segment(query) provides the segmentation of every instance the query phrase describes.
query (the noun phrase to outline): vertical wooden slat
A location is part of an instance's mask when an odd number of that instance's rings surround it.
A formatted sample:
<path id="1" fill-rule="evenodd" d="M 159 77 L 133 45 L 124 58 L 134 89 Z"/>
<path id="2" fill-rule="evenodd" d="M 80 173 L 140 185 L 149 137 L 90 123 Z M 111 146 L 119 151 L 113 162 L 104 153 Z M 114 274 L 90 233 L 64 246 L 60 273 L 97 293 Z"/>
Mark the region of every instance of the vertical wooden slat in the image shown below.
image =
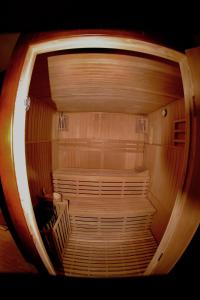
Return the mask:
<path id="1" fill-rule="evenodd" d="M 68 227 L 69 229 L 68 221 L 69 223 L 69 218 L 68 213 L 67 206 L 66 202 L 64 205 L 62 202 L 56 205 L 59 207 L 59 211 L 58 218 L 52 229 L 54 242 L 60 257 L 62 258 L 64 250 L 64 248 L 68 239 L 69 239 L 69 235 L 70 233 Z"/>
<path id="2" fill-rule="evenodd" d="M 51 175 L 52 169 L 52 161 L 51 152 L 52 148 L 51 131 L 52 120 L 55 109 L 53 108 L 53 104 L 49 104 L 49 102 L 43 101 L 32 96 L 31 97 L 31 103 L 29 111 L 27 113 L 26 126 L 26 159 L 28 176 L 29 182 L 29 186 L 31 193 L 31 198 L 34 205 L 36 205 L 38 201 L 38 196 L 42 194 L 42 188 L 45 188 L 46 192 L 49 193 L 53 192 L 52 185 Z"/>
<path id="3" fill-rule="evenodd" d="M 53 161 L 54 168 L 71 168 L 75 167 L 82 168 L 97 168 L 132 169 L 143 166 L 144 138 L 144 133 L 136 133 L 136 120 L 140 116 L 118 113 L 89 113 L 83 112 L 81 113 L 66 113 L 69 121 L 69 126 L 67 130 L 61 132 L 57 131 L 56 135 L 54 135 L 54 142 L 57 146 L 54 146 Z M 57 125 L 57 120 L 55 117 L 53 121 L 54 132 Z M 131 130 L 126 130 L 126 128 L 131 128 Z M 97 122 L 96 116 L 98 116 L 98 120 Z"/>
<path id="4" fill-rule="evenodd" d="M 173 125 L 174 121 L 180 120 L 184 119 L 184 102 L 182 99 L 165 106 L 167 110 L 167 115 L 164 119 L 161 115 L 161 110 L 157 110 L 149 115 L 149 126 L 153 128 L 153 140 L 145 145 L 145 151 L 144 155 L 146 156 L 145 162 L 146 168 L 149 168 L 151 179 L 150 191 L 152 204 L 156 207 L 157 211 L 152 223 L 152 231 L 158 242 L 160 241 L 165 230 L 170 217 L 179 187 L 182 174 L 184 147 L 180 147 L 174 144 L 174 132 Z M 158 121 L 160 125 L 157 127 Z"/>

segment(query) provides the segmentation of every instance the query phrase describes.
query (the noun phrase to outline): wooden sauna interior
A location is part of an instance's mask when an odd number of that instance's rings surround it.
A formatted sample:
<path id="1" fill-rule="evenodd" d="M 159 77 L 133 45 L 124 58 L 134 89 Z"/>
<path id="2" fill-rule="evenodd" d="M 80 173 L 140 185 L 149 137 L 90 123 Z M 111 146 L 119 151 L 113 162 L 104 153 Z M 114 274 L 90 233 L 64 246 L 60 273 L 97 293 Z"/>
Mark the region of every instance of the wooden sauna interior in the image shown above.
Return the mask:
<path id="1" fill-rule="evenodd" d="M 144 273 L 161 240 L 169 220 L 182 179 L 182 171 L 184 163 L 185 125 L 184 97 L 180 70 L 178 64 L 153 56 L 131 52 L 102 49 L 80 49 L 38 55 L 35 62 L 29 92 L 31 103 L 26 116 L 26 152 L 27 168 L 30 191 L 33 206 L 36 212 L 41 201 L 53 201 L 52 192 L 61 194 L 61 202 L 55 202 L 56 212 L 50 222 L 41 229 L 47 250 L 58 271 L 68 276 L 93 277 L 109 277 L 138 276 Z"/>

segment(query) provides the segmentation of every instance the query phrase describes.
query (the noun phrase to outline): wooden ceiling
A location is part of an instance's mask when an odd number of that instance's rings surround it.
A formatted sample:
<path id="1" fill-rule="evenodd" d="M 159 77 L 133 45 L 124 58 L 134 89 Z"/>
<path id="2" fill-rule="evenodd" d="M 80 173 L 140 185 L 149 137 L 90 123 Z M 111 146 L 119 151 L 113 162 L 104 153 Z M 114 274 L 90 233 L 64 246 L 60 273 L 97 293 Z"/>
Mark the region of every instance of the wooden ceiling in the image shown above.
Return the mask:
<path id="1" fill-rule="evenodd" d="M 147 114 L 177 99 L 183 98 L 183 91 L 181 77 L 179 68 L 176 64 L 163 61 L 159 61 L 151 58 L 115 53 L 71 53 L 69 54 L 59 55 L 48 57 L 48 64 L 51 96 L 57 107 L 58 111 L 76 112 L 81 111 L 118 112 L 140 114 Z"/>

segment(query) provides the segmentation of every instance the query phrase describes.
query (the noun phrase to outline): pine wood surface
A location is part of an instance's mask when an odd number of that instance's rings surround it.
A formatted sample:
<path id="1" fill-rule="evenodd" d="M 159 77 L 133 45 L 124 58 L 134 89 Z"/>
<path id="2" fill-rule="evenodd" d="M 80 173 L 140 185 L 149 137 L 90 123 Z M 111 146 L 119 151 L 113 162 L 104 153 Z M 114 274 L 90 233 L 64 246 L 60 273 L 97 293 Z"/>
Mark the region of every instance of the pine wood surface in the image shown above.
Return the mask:
<path id="1" fill-rule="evenodd" d="M 70 227 L 70 233 L 66 235 L 66 224 L 61 224 L 61 213 L 55 225 L 59 230 L 57 231 L 53 229 L 56 244 L 61 257 L 65 276 L 92 277 L 117 277 L 142 275 L 146 269 L 157 248 L 156 242 L 150 230 L 153 216 L 156 210 L 146 196 L 148 190 L 149 178 L 149 173 L 147 169 L 140 172 L 127 170 L 73 169 L 59 169 L 53 172 L 53 179 L 54 191 L 61 193 L 63 202 L 62 206 L 69 205 L 68 218 L 65 217 Z M 73 188 L 76 195 L 73 195 Z"/>
<path id="2" fill-rule="evenodd" d="M 150 211 L 146 209 L 143 201 L 140 205 L 143 209 L 142 213 L 132 206 L 128 209 L 135 209 L 132 215 L 128 215 L 125 206 L 121 207 L 120 212 L 112 208 L 112 215 L 106 215 L 100 208 L 96 209 L 97 214 L 93 211 L 87 210 L 85 212 L 82 206 L 77 209 L 69 208 L 67 202 L 61 202 L 61 209 L 57 220 L 53 228 L 53 239 L 63 265 L 63 271 L 59 270 L 62 275 L 80 277 L 109 277 L 138 276 L 142 275 L 146 269 L 156 250 L 157 244 L 151 232 L 150 227 L 152 220 L 152 216 L 155 211 L 149 202 Z M 87 207 L 87 203 L 82 199 L 85 207 Z"/>
<path id="3" fill-rule="evenodd" d="M 148 168 L 151 179 L 150 181 L 148 198 L 149 198 L 157 210 L 152 223 L 152 231 L 158 242 L 161 241 L 170 217 L 176 199 L 177 193 L 180 188 L 183 174 L 185 144 L 183 143 L 181 147 L 179 143 L 174 143 L 174 124 L 182 124 L 177 127 L 184 131 L 185 136 L 185 113 L 183 100 L 178 100 L 162 108 L 167 109 L 167 116 L 163 117 L 161 113 L 162 109 L 160 109 L 152 113 L 148 116 L 149 122 L 149 128 L 148 137 L 145 144 L 144 151 L 144 165 Z"/>
<path id="4" fill-rule="evenodd" d="M 49 75 L 51 92 L 52 98 L 56 105 L 59 111 L 93 111 L 122 112 L 138 114 L 142 113 L 147 114 L 179 98 L 183 97 L 183 92 L 179 67 L 173 63 L 157 61 L 152 58 L 139 57 L 132 55 L 123 55 L 111 53 L 78 53 L 71 54 L 52 56 L 48 58 Z"/>
<path id="5" fill-rule="evenodd" d="M 96 168 L 107 169 L 128 169 L 141 168 L 143 165 L 144 142 L 145 134 L 139 126 L 138 122 L 143 119 L 146 120 L 144 116 L 119 113 L 86 112 L 74 113 L 63 112 L 66 119 L 66 130 L 59 130 L 59 113 L 55 114 L 53 120 L 53 126 L 52 130 L 53 142 L 52 149 L 53 169 L 70 168 L 88 168 L 92 169 Z"/>
<path id="6" fill-rule="evenodd" d="M 70 199 L 74 197 L 84 197 L 93 196 L 110 197 L 114 198 L 119 197 L 143 197 L 148 193 L 149 176 L 148 171 L 141 172 L 129 171 L 123 169 L 121 173 L 120 170 L 106 170 L 92 169 L 90 172 L 90 169 L 86 170 L 82 169 L 65 169 L 61 170 L 54 171 L 52 175 L 53 181 L 54 191 L 62 194 L 63 199 Z"/>
<path id="7" fill-rule="evenodd" d="M 142 275 L 155 252 L 157 246 L 153 237 L 149 231 L 147 236 L 142 236 L 138 239 L 126 241 L 106 241 L 102 242 L 81 241 L 70 238 L 64 253 L 63 259 L 64 271 L 66 276 L 89 277 L 120 277 L 137 276 Z"/>
<path id="8" fill-rule="evenodd" d="M 25 141 L 26 147 L 26 159 L 27 169 L 29 181 L 29 186 L 33 205 L 37 205 L 39 196 L 42 196 L 42 190 L 45 189 L 45 191 L 51 193 L 53 189 L 52 188 L 51 174 L 52 166 L 52 158 L 51 149 L 52 151 L 51 133 L 52 119 L 54 111 L 53 105 L 40 99 L 31 96 L 31 105 L 26 117 L 26 137 Z"/>

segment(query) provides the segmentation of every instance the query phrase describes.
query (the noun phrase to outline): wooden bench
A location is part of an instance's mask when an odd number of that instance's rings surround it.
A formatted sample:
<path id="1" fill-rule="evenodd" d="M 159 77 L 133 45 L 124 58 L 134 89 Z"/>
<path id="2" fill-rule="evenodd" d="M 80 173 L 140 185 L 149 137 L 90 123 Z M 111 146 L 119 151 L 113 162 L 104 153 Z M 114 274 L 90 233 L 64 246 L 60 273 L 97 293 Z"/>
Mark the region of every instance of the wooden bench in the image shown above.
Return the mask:
<path id="1" fill-rule="evenodd" d="M 62 195 L 63 203 L 69 204 L 68 218 L 70 225 L 70 235 L 67 243 L 63 248 L 63 265 L 65 274 L 75 276 L 105 277 L 120 276 L 130 276 L 142 274 L 156 250 L 156 243 L 151 233 L 150 228 L 155 209 L 147 197 L 148 187 L 150 178 L 148 170 L 140 172 L 136 172 L 129 170 L 65 169 L 53 171 L 53 179 L 54 191 Z M 56 236 L 58 241 L 61 239 L 59 231 Z"/>
<path id="2" fill-rule="evenodd" d="M 114 197 L 112 198 L 121 197 L 143 197 L 147 195 L 149 182 L 149 174 L 147 170 L 142 172 L 136 172 L 129 170 L 118 170 L 84 169 L 61 169 L 53 172 L 53 181 L 54 191 L 62 194 L 63 198 L 68 200 L 79 197 Z"/>
<path id="3" fill-rule="evenodd" d="M 136 172 L 129 170 L 109 170 L 77 169 L 58 170 L 53 173 L 53 177 L 54 191 L 62 194 L 63 201 L 69 201 L 69 215 L 71 224 L 72 234 L 77 237 L 81 237 L 92 240 L 98 238 L 104 239 L 115 238 L 128 238 L 133 235 L 133 232 L 141 230 L 149 229 L 151 224 L 155 209 L 147 197 L 149 181 L 149 174 L 148 170 L 141 172 Z"/>

